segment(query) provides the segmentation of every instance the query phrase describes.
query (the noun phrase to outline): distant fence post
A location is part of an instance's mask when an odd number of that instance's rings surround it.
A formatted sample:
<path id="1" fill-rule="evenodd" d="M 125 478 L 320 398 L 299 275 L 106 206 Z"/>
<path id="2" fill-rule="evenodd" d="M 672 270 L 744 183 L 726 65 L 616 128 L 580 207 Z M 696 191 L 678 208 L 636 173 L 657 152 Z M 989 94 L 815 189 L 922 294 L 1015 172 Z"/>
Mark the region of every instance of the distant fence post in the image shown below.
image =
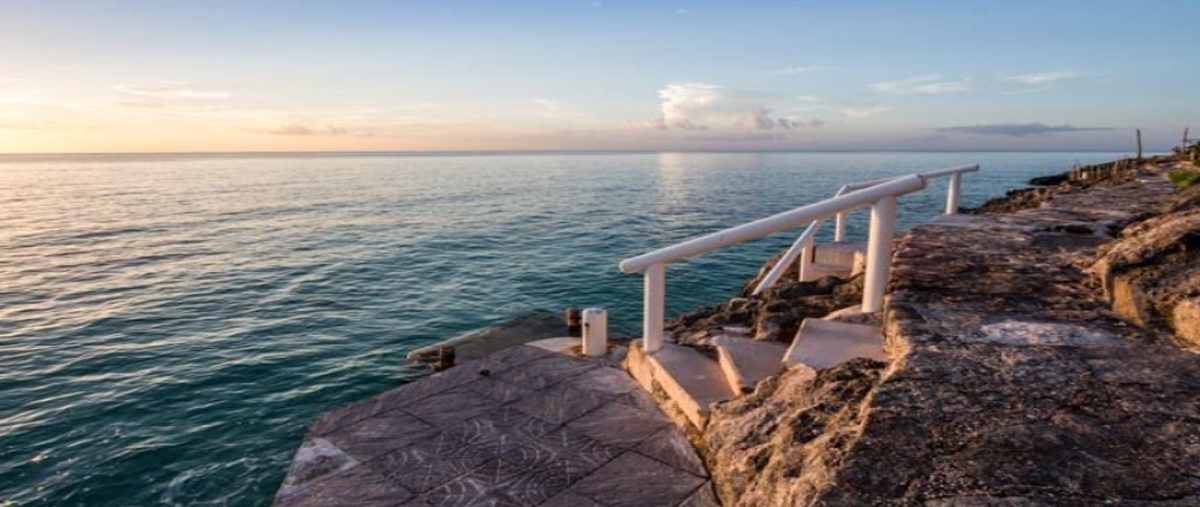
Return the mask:
<path id="1" fill-rule="evenodd" d="M 1137 142 L 1137 160 L 1140 162 L 1143 158 L 1143 153 L 1142 134 L 1140 128 L 1136 130 Z"/>

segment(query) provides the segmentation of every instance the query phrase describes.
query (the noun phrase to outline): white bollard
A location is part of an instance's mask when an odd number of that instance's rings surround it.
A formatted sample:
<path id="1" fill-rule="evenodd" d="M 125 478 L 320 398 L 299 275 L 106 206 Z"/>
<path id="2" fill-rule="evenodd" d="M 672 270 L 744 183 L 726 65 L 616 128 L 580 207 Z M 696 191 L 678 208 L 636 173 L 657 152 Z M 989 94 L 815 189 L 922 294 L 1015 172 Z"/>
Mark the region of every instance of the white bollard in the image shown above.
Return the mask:
<path id="1" fill-rule="evenodd" d="M 836 215 L 835 230 L 835 235 L 834 242 L 842 242 L 846 240 L 846 233 L 848 218 L 848 212 L 841 212 Z"/>
<path id="2" fill-rule="evenodd" d="M 582 339 L 582 348 L 584 356 L 595 357 L 604 356 L 607 352 L 607 335 L 606 310 L 599 308 L 590 308 L 583 310 L 582 317 L 583 326 Z"/>
<path id="3" fill-rule="evenodd" d="M 897 213 L 897 198 L 891 195 L 874 203 L 871 208 L 871 219 L 869 231 L 862 313 L 874 313 L 883 309 L 883 301 L 890 270 L 891 252 Z"/>
<path id="4" fill-rule="evenodd" d="M 652 264 L 645 270 L 644 279 L 643 350 L 648 353 L 656 352 L 662 347 L 664 330 L 665 276 L 665 264 Z"/>

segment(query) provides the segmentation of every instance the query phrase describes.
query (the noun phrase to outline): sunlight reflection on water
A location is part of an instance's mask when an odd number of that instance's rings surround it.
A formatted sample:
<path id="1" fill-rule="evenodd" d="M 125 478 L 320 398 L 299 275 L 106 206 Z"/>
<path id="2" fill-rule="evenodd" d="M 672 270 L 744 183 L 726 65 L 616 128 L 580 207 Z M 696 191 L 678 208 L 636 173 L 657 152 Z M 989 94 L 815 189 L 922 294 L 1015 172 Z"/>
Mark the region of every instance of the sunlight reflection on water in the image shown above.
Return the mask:
<path id="1" fill-rule="evenodd" d="M 401 383 L 417 373 L 401 365 L 410 349 L 535 311 L 587 305 L 605 306 L 615 333 L 634 333 L 640 316 L 640 277 L 619 274 L 615 263 L 627 256 L 818 200 L 846 182 L 979 161 L 986 170 L 965 179 L 963 204 L 974 205 L 1035 175 L 1064 169 L 1072 163 L 1111 159 L 1112 154 L 1038 153 L 692 153 L 418 156 L 200 156 L 0 158 L 0 457 L 0 500 L 23 505 L 268 505 L 307 424 L 319 413 Z M 780 234 L 672 266 L 668 276 L 668 313 L 727 298 L 771 255 L 794 238 Z M 902 201 L 901 226 L 922 222 L 942 209 L 944 182 Z M 849 232 L 858 237 L 866 231 L 861 212 Z"/>

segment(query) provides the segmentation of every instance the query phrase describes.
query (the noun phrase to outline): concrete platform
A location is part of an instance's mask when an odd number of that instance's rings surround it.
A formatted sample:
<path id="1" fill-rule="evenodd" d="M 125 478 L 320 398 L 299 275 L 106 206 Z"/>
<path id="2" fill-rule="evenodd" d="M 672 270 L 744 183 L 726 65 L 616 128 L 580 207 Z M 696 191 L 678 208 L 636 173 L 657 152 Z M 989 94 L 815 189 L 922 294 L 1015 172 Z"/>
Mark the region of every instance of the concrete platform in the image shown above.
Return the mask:
<path id="1" fill-rule="evenodd" d="M 886 361 L 887 357 L 883 350 L 883 336 L 881 328 L 827 320 L 810 318 L 805 320 L 783 360 L 786 365 L 802 365 L 815 369 L 826 369 L 858 357 Z"/>
<path id="2" fill-rule="evenodd" d="M 866 247 L 866 242 L 830 242 L 816 245 L 814 251 L 814 262 L 821 263 L 835 264 L 850 267 L 855 265 L 856 257 L 865 255 Z"/>
<path id="3" fill-rule="evenodd" d="M 738 394 L 730 386 L 717 362 L 692 348 L 665 343 L 660 350 L 650 355 L 643 350 L 639 340 L 630 347 L 626 366 L 637 382 L 647 392 L 662 392 L 673 407 L 683 414 L 696 429 L 703 429 L 707 423 L 711 406 L 715 403 L 733 398 Z"/>
<path id="4" fill-rule="evenodd" d="M 760 341 L 734 336 L 723 335 L 712 338 L 711 344 L 717 347 L 719 364 L 731 389 L 738 393 L 752 392 L 757 384 L 763 379 L 779 373 L 784 369 L 783 360 L 788 347 L 780 343 Z"/>
<path id="5" fill-rule="evenodd" d="M 622 370 L 602 365 L 601 361 L 578 358 L 524 345 L 500 351 L 389 391 L 368 400 L 326 414 L 312 425 L 276 497 L 275 506 L 306 506 L 610 506 L 717 505 L 705 467 L 686 438 Z"/>
<path id="6" fill-rule="evenodd" d="M 840 278 L 847 278 L 851 276 L 852 270 L 852 266 L 838 264 L 814 262 L 805 273 L 805 280 L 800 281 L 813 281 L 818 280 L 827 276 L 832 276 Z"/>

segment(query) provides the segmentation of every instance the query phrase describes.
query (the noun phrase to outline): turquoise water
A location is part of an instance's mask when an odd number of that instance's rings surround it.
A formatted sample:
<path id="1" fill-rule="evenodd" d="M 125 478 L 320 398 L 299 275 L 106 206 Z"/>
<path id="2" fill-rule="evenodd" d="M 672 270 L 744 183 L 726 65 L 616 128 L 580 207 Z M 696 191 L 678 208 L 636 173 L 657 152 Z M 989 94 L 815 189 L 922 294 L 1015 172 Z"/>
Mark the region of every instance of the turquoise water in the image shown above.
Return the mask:
<path id="1" fill-rule="evenodd" d="M 965 178 L 963 205 L 975 205 L 1035 176 L 1116 156 L 1098 153 L 707 153 L 665 154 L 149 156 L 0 157 L 0 488 L 0 506 L 268 505 L 307 424 L 323 412 L 404 382 L 419 373 L 402 365 L 407 350 L 537 311 L 592 305 L 608 307 L 614 332 L 635 333 L 640 311 L 640 277 L 618 273 L 618 260 L 669 243 L 818 200 L 847 182 L 978 161 L 985 171 Z M 728 298 L 768 257 L 793 239 L 783 234 L 672 266 L 668 273 L 668 313 Z M 903 227 L 926 220 L 942 209 L 943 185 L 901 200 Z M 861 236 L 866 222 L 860 213 L 850 232 Z"/>

